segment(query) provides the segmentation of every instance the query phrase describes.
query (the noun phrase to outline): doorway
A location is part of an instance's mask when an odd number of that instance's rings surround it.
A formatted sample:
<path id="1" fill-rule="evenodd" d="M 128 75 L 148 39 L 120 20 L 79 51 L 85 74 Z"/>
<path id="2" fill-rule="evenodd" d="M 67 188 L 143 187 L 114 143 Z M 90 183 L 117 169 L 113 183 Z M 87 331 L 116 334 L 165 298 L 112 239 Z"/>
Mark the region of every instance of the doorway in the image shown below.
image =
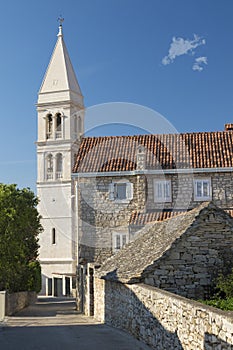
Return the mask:
<path id="1" fill-rule="evenodd" d="M 59 297 L 63 296 L 62 295 L 62 278 L 54 278 L 54 296 Z"/>

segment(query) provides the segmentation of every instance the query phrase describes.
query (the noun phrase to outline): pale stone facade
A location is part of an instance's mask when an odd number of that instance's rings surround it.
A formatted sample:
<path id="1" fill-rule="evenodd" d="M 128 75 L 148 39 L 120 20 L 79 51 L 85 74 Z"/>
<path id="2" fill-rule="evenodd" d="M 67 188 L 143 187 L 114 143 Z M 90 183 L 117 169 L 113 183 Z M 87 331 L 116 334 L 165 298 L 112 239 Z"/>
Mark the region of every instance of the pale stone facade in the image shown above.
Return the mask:
<path id="1" fill-rule="evenodd" d="M 79 205 L 79 209 L 78 213 L 79 217 L 79 237 L 80 251 L 79 258 L 88 262 L 94 261 L 98 263 L 102 262 L 113 253 L 113 232 L 125 233 L 130 240 L 128 229 L 129 221 L 132 211 L 140 209 L 143 210 L 145 206 L 145 183 L 142 176 L 122 176 L 121 179 L 132 184 L 133 190 L 132 200 L 116 201 L 110 200 L 109 195 L 109 187 L 111 183 L 119 181 L 119 177 L 115 176 L 108 177 L 86 178 L 81 178 L 78 183 L 79 193 L 79 197 L 78 201 Z"/>
<path id="2" fill-rule="evenodd" d="M 188 211 L 200 205 L 203 201 L 194 199 L 194 181 L 198 179 L 208 179 L 211 184 L 211 200 L 219 207 L 230 211 L 233 207 L 233 179 L 232 172 L 228 171 L 222 172 L 210 172 L 183 174 L 167 174 L 162 178 L 171 181 L 172 200 L 168 202 L 158 203 L 155 201 L 154 180 L 161 180 L 161 175 L 143 175 L 145 174 L 127 176 L 123 173 L 119 176 L 108 175 L 107 173 L 100 177 L 94 177 L 82 175 L 78 180 L 74 178 L 78 183 L 79 191 L 78 208 L 79 224 L 79 239 L 82 249 L 80 249 L 80 258 L 88 262 L 95 262 L 100 263 L 107 257 L 114 252 L 113 241 L 113 236 L 115 232 L 125 232 L 130 242 L 134 238 L 135 233 L 143 227 L 143 225 L 130 225 L 130 217 L 135 210 L 144 213 L 156 211 L 158 212 L 167 211 Z M 120 180 L 129 181 L 133 187 L 133 199 L 126 201 L 114 201 L 109 198 L 110 184 Z"/>

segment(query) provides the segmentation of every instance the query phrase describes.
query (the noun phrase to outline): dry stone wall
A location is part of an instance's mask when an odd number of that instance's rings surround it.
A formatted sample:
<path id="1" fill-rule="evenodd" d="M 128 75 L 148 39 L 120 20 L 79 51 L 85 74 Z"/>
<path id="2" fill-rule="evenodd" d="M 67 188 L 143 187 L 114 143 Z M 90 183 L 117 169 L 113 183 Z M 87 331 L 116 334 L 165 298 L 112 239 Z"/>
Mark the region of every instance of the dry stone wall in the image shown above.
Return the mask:
<path id="1" fill-rule="evenodd" d="M 215 309 L 156 288 L 142 284 L 126 285 L 115 282 L 106 281 L 95 278 L 95 318 L 112 326 L 120 328 L 126 331 L 147 344 L 153 349 L 160 350 L 168 349 L 181 350 L 205 350 L 216 349 L 222 350 L 233 349 L 233 313 L 228 313 Z"/>
<path id="2" fill-rule="evenodd" d="M 171 248 L 164 253 L 162 257 L 158 260 L 144 272 L 142 280 L 146 284 L 154 286 L 189 298 L 200 299 L 209 298 L 212 289 L 214 281 L 218 274 L 224 270 L 227 266 L 233 266 L 233 260 L 232 250 L 233 244 L 233 233 L 232 218 L 220 210 L 216 209 L 213 211 L 208 211 L 200 216 L 196 220 L 183 235 L 172 244 Z M 184 226 L 186 220 L 180 221 L 179 229 L 182 230 L 182 222 Z"/>

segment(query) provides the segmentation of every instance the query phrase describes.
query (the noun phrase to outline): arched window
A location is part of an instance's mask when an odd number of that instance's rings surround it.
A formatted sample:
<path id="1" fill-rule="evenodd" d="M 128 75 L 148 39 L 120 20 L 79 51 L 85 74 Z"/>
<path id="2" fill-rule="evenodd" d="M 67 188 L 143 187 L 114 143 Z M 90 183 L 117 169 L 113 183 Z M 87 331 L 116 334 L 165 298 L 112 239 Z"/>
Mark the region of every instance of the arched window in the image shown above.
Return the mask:
<path id="1" fill-rule="evenodd" d="M 47 176 L 47 180 L 49 180 L 53 179 L 53 158 L 52 154 L 48 154 L 46 161 L 47 161 L 46 168 Z"/>
<path id="2" fill-rule="evenodd" d="M 55 228 L 52 228 L 52 243 L 53 245 L 56 244 L 56 232 Z"/>
<path id="3" fill-rule="evenodd" d="M 63 137 L 62 136 L 62 118 L 60 113 L 57 113 L 56 116 L 55 120 L 56 120 L 55 128 L 56 126 L 55 135 L 56 139 L 59 138 Z"/>
<path id="4" fill-rule="evenodd" d="M 48 139 L 52 138 L 53 124 L 53 119 L 51 114 L 48 114 L 46 117 L 46 139 Z"/>
<path id="5" fill-rule="evenodd" d="M 62 178 L 63 166 L 63 161 L 62 157 L 63 158 L 61 153 L 58 153 L 56 156 L 56 179 L 60 179 Z"/>

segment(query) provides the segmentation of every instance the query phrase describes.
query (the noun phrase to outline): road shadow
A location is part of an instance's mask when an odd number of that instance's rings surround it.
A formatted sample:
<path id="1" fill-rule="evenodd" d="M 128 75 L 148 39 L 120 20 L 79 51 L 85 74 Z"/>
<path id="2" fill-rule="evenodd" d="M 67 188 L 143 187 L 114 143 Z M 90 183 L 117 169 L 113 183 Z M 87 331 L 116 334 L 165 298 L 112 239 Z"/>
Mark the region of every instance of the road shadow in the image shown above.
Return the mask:
<path id="1" fill-rule="evenodd" d="M 77 314 L 79 313 L 76 309 L 76 302 L 74 298 L 46 298 L 38 297 L 37 302 L 16 313 L 14 316 L 21 317 L 55 317 L 60 314 L 69 315 Z"/>
<path id="2" fill-rule="evenodd" d="M 114 329 L 103 324 L 98 324 L 96 325 L 79 325 L 41 326 L 11 327 L 5 327 L 0 330 L 0 348 L 6 350 L 17 350 L 21 349 L 26 350 L 52 350 L 50 349 L 62 350 L 66 349 L 73 350 L 91 350 L 95 349 L 108 350 L 150 350 L 150 348 L 146 346 L 124 332 Z"/>

